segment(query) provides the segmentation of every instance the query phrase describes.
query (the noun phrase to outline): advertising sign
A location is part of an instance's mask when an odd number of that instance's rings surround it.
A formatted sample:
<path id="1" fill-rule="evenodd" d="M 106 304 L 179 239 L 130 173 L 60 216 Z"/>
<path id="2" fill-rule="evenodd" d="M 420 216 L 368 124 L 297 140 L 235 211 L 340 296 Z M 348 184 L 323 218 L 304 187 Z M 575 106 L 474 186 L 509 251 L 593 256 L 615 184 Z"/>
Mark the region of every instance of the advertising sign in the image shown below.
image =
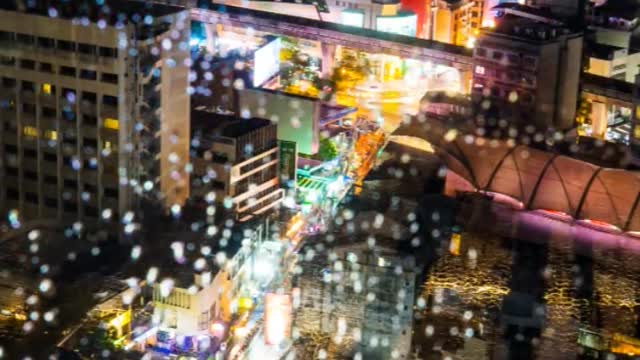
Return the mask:
<path id="1" fill-rule="evenodd" d="M 386 32 L 402 35 L 416 37 L 417 18 L 416 14 L 410 13 L 406 13 L 404 14 L 399 14 L 396 16 L 378 16 L 376 19 L 376 30 Z"/>
<path id="2" fill-rule="evenodd" d="M 265 311 L 264 334 L 265 343 L 268 345 L 278 345 L 288 337 L 289 337 L 291 322 L 292 304 L 290 295 L 269 293 L 265 298 Z"/>
<path id="3" fill-rule="evenodd" d="M 281 185 L 284 187 L 289 188 L 294 186 L 296 182 L 296 171 L 298 154 L 297 143 L 293 141 L 279 140 L 279 160 Z"/>
<path id="4" fill-rule="evenodd" d="M 253 84 L 254 87 L 258 87 L 262 85 L 280 71 L 280 62 L 281 40 L 280 38 L 275 38 L 254 52 Z"/>
<path id="5" fill-rule="evenodd" d="M 346 9 L 341 12 L 341 24 L 345 25 L 357 27 L 364 27 L 364 13 L 362 10 L 352 9 Z"/>

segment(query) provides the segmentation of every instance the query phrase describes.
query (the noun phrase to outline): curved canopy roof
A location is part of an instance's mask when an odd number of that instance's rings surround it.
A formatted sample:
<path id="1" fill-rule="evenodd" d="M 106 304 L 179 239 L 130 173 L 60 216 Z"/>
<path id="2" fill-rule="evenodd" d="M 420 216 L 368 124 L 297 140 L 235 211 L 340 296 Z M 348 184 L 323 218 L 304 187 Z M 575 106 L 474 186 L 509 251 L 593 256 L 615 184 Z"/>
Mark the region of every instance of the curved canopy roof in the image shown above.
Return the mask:
<path id="1" fill-rule="evenodd" d="M 624 231 L 640 232 L 640 172 L 602 167 L 569 157 L 516 144 L 510 141 L 491 140 L 470 135 L 462 135 L 438 121 L 418 117 L 401 127 L 393 134 L 419 137 L 429 141 L 434 147 L 449 169 L 453 171 L 465 179 L 478 190 L 506 195 L 521 202 L 524 208 L 532 210 L 550 210 L 566 213 L 576 219 L 593 220 L 608 223 Z"/>
<path id="2" fill-rule="evenodd" d="M 512 146 L 502 141 L 489 141 L 479 138 L 467 137 L 440 144 L 444 151 L 442 155 L 450 169 L 462 176 L 478 190 L 503 194 L 519 200 L 528 209 L 541 209 L 559 211 L 570 215 L 577 219 L 595 220 L 611 224 L 625 231 L 640 231 L 640 173 L 624 170 L 601 167 L 568 157 L 523 146 Z"/>

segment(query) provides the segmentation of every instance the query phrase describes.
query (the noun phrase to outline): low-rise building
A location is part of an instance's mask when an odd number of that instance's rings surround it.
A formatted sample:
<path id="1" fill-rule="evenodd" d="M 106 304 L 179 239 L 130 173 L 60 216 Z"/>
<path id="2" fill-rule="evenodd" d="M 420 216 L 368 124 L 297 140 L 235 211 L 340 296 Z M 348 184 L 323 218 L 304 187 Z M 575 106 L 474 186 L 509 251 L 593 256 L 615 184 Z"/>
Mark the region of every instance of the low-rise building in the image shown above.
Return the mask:
<path id="1" fill-rule="evenodd" d="M 195 271 L 182 267 L 167 273 L 168 277 L 160 279 L 153 285 L 152 300 L 154 311 L 153 321 L 157 331 L 156 340 L 158 345 L 172 346 L 180 342 L 188 345 L 182 347 L 188 350 L 197 346 L 199 339 L 208 338 L 222 339 L 226 334 L 233 319 L 241 312 L 253 306 L 253 295 L 271 279 L 265 276 L 266 272 L 275 271 L 277 264 L 266 264 L 261 260 L 269 257 L 264 254 L 278 252 L 274 246 L 280 243 L 275 239 L 271 239 L 270 218 L 262 217 L 230 227 L 220 224 L 226 229 L 218 241 L 218 245 L 209 256 L 213 256 L 201 270 Z M 191 261 L 190 255 L 184 254 Z"/>
<path id="2" fill-rule="evenodd" d="M 256 118 L 242 118 L 232 115 L 222 115 L 202 107 L 192 112 L 192 159 L 193 169 L 192 176 L 193 196 L 201 198 L 212 191 L 218 203 L 229 203 L 239 220 L 244 221 L 276 207 L 284 199 L 284 192 L 279 185 L 278 147 L 277 140 L 277 125 L 266 119 Z"/>
<path id="3" fill-rule="evenodd" d="M 588 61 L 586 72 L 596 75 L 631 82 L 633 81 L 640 65 L 640 51 L 636 51 L 611 45 L 601 44 L 595 43 L 588 46 L 586 50 Z"/>

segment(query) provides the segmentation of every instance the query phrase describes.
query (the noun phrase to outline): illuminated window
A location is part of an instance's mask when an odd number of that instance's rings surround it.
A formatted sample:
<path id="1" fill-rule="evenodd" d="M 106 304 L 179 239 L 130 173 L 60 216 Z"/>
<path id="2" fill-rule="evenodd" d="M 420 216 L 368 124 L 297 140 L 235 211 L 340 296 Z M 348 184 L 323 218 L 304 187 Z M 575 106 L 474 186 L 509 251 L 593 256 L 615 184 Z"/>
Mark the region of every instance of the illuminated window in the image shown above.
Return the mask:
<path id="1" fill-rule="evenodd" d="M 634 130 L 634 136 L 636 139 L 640 139 L 640 125 L 638 126 L 636 126 Z"/>
<path id="2" fill-rule="evenodd" d="M 110 118 L 106 118 L 104 121 L 104 125 L 103 123 L 104 128 L 115 130 L 118 130 L 119 128 L 119 121 L 116 119 Z"/>
<path id="3" fill-rule="evenodd" d="M 449 252 L 453 255 L 457 256 L 460 254 L 461 236 L 461 235 L 457 233 L 452 233 L 451 238 L 449 246 Z"/>
<path id="4" fill-rule="evenodd" d="M 50 140 L 57 140 L 57 132 L 54 130 L 46 130 L 45 133 L 45 137 Z"/>
<path id="5" fill-rule="evenodd" d="M 639 120 L 640 122 L 640 105 L 638 105 L 637 107 L 636 105 L 635 116 L 636 120 Z"/>
<path id="6" fill-rule="evenodd" d="M 52 90 L 51 84 L 47 83 L 43 83 L 42 86 L 42 93 L 46 95 L 50 95 L 51 93 L 51 88 Z"/>
<path id="7" fill-rule="evenodd" d="M 475 70 L 476 74 L 484 75 L 485 73 L 485 68 L 482 66 L 477 65 Z"/>
<path id="8" fill-rule="evenodd" d="M 104 141 L 103 144 L 103 150 L 112 151 L 117 151 L 117 145 L 110 141 Z"/>
<path id="9" fill-rule="evenodd" d="M 30 126 L 27 126 L 23 127 L 23 133 L 25 136 L 32 137 L 37 137 L 38 135 L 38 130 L 34 127 Z"/>

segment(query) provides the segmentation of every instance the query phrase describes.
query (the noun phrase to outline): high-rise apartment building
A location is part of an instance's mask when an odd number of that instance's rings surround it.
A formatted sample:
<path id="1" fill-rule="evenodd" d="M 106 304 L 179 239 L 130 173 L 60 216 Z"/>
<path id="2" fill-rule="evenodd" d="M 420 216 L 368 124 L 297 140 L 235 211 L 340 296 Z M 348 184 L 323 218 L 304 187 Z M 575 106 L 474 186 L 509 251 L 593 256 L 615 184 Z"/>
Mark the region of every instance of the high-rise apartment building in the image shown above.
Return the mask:
<path id="1" fill-rule="evenodd" d="M 484 0 L 436 0 L 431 3 L 430 19 L 432 39 L 438 41 L 456 45 L 472 47 L 475 42 L 482 24 L 484 8 Z"/>
<path id="2" fill-rule="evenodd" d="M 581 71 L 582 45 L 582 34 L 573 33 L 560 26 L 524 17 L 506 16 L 498 20 L 497 25 L 494 29 L 483 29 L 474 50 L 474 58 L 473 91 L 478 95 L 483 95 L 502 105 L 502 109 L 508 108 L 510 117 L 522 125 L 534 125 L 540 128 L 554 127 L 560 131 L 573 128 L 577 104 L 579 79 Z"/>
<path id="3" fill-rule="evenodd" d="M 257 118 L 240 118 L 233 115 L 223 115 L 201 109 L 192 111 L 193 142 L 192 155 L 193 164 L 192 185 L 194 197 L 205 197 L 211 192 L 215 193 L 215 200 L 219 203 L 230 203 L 232 211 L 236 213 L 238 220 L 245 221 L 276 207 L 284 199 L 284 190 L 279 188 L 277 130 L 277 126 L 269 120 Z"/>
<path id="4" fill-rule="evenodd" d="M 188 12 L 180 8 L 137 1 L 109 0 L 100 6 L 95 2 L 86 2 L 86 6 L 48 7 L 49 1 L 27 1 L 15 0 L 0 3 L 0 98 L 0 210 L 16 209 L 24 219 L 45 218 L 90 222 L 102 216 L 116 218 L 134 206 L 138 194 L 160 194 L 167 204 L 182 203 L 189 194 L 189 184 L 185 166 L 189 159 L 189 121 L 188 70 L 190 21 Z"/>

